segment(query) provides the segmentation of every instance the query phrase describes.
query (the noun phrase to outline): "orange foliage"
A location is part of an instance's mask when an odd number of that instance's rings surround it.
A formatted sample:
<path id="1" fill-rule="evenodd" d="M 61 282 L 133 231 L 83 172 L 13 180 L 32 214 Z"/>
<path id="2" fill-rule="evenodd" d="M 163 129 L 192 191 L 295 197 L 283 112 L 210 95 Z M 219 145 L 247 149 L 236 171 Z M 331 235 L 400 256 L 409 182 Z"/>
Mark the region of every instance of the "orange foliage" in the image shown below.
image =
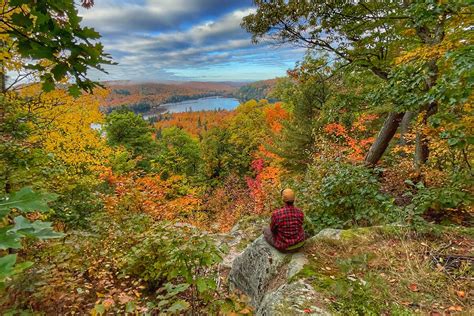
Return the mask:
<path id="1" fill-rule="evenodd" d="M 251 195 L 254 200 L 254 214 L 260 214 L 272 211 L 271 198 L 273 193 L 277 192 L 280 184 L 280 178 L 283 171 L 278 167 L 266 165 L 263 159 L 257 159 L 252 162 L 252 168 L 256 174 L 255 178 L 246 177 L 247 182 Z"/>
<path id="2" fill-rule="evenodd" d="M 348 159 L 354 161 L 362 161 L 366 152 L 374 141 L 376 139 L 372 136 L 366 137 L 368 130 L 367 125 L 379 117 L 373 114 L 362 114 L 353 124 L 349 132 L 341 123 L 330 123 L 325 126 L 324 131 L 328 134 L 336 137 L 335 143 L 333 149 L 337 149 L 337 151 L 344 154 L 348 154 Z"/>
<path id="3" fill-rule="evenodd" d="M 285 120 L 289 119 L 289 113 L 284 108 L 283 110 L 282 104 L 279 102 L 274 104 L 274 106 L 265 107 L 264 110 L 265 118 L 267 123 L 270 127 L 272 131 L 278 133 L 282 130 L 283 126 L 282 125 L 282 121 Z"/>
<path id="4" fill-rule="evenodd" d="M 222 185 L 213 190 L 205 198 L 205 208 L 213 215 L 213 223 L 218 226 L 219 230 L 223 232 L 229 231 L 237 222 L 242 216 L 254 214 L 253 213 L 255 203 L 250 193 L 249 188 L 242 184 L 239 176 L 232 175 L 223 181 Z"/>
<path id="5" fill-rule="evenodd" d="M 223 127 L 226 121 L 235 115 L 233 111 L 206 111 L 188 112 L 168 114 L 161 115 L 163 119 L 154 124 L 157 129 L 162 129 L 170 127 L 177 127 L 183 129 L 190 134 L 194 136 L 202 135 L 202 133 L 214 127 Z"/>
<path id="6" fill-rule="evenodd" d="M 173 176 L 166 180 L 162 180 L 158 175 L 149 175 L 141 177 L 136 177 L 132 174 L 121 176 L 114 175 L 110 170 L 102 175 L 102 179 L 114 188 L 114 194 L 103 196 L 106 209 L 112 213 L 119 209 L 131 212 L 144 212 L 153 216 L 154 218 L 162 220 L 185 220 L 199 226 L 206 218 L 201 211 L 201 201 L 195 189 L 187 188 L 185 181 L 182 176 Z"/>

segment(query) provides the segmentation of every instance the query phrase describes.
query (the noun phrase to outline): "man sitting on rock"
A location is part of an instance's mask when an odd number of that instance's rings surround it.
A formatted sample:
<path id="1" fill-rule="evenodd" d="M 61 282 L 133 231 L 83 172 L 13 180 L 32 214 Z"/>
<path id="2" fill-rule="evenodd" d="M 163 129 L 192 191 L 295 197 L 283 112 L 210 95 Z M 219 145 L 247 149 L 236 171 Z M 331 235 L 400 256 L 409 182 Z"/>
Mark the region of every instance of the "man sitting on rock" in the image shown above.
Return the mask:
<path id="1" fill-rule="evenodd" d="M 285 206 L 274 211 L 272 215 L 270 227 L 266 227 L 263 232 L 267 242 L 275 248 L 282 252 L 295 252 L 304 245 L 305 237 L 305 233 L 303 228 L 304 216 L 303 212 L 294 206 L 295 194 L 292 189 L 284 189 L 281 193 Z"/>

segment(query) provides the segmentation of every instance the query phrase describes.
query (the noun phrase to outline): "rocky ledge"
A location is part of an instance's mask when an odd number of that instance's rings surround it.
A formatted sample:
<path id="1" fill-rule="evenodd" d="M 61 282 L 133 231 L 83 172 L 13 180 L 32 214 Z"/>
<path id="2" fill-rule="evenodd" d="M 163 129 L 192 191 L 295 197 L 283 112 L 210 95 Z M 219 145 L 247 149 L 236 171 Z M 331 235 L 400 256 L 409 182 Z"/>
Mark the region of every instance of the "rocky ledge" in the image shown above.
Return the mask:
<path id="1" fill-rule="evenodd" d="M 280 315 L 330 315 L 331 313 L 326 310 L 324 301 L 307 280 L 293 277 L 300 272 L 308 261 L 303 251 L 293 254 L 284 254 L 271 247 L 261 236 L 254 241 L 241 253 L 233 258 L 229 278 L 230 286 L 244 293 L 249 297 L 257 315 L 275 316 Z M 340 239 L 341 230 L 325 229 L 307 241 L 307 246 L 321 238 Z"/>

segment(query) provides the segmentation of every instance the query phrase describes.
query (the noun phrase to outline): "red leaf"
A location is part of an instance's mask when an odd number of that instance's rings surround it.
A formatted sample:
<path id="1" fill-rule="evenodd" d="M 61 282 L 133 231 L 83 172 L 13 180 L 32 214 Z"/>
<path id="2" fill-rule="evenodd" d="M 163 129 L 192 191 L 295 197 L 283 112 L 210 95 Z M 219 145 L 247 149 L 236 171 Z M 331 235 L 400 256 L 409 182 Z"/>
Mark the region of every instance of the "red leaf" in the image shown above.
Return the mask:
<path id="1" fill-rule="evenodd" d="M 417 284 L 413 283 L 409 285 L 409 289 L 414 292 L 418 292 L 419 290 Z"/>

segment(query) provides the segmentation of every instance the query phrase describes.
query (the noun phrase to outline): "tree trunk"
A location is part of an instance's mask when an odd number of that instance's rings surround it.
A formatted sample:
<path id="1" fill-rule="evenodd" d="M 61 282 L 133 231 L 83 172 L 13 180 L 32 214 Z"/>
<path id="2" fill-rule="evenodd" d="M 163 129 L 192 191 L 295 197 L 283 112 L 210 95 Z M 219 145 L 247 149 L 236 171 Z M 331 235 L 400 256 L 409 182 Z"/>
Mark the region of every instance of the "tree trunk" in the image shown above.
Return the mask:
<path id="1" fill-rule="evenodd" d="M 429 155 L 429 141 L 424 133 L 424 129 L 428 123 L 428 118 L 432 115 L 436 113 L 438 109 L 438 105 L 436 101 L 430 103 L 423 106 L 420 112 L 423 116 L 421 124 L 422 124 L 421 129 L 419 128 L 417 132 L 416 140 L 415 159 L 415 166 L 417 170 L 420 170 L 421 166 L 427 162 Z M 439 69 L 436 63 L 436 59 L 427 62 L 427 66 L 429 70 L 430 74 L 426 81 L 426 85 L 425 92 L 428 93 L 431 88 L 435 85 L 438 77 L 438 73 Z"/>
<path id="2" fill-rule="evenodd" d="M 4 94 L 6 89 L 6 76 L 4 72 L 3 73 L 3 67 L 0 66 L 2 69 L 0 69 L 0 90 L 2 94 Z"/>
<path id="3" fill-rule="evenodd" d="M 400 124 L 400 137 L 399 144 L 403 146 L 406 145 L 407 145 L 407 140 L 405 137 L 405 136 L 408 132 L 410 128 L 410 125 L 411 121 L 415 115 L 416 114 L 412 111 L 407 111 L 404 115 L 402 120 Z"/>
<path id="4" fill-rule="evenodd" d="M 415 166 L 417 170 L 420 170 L 421 166 L 425 164 L 428 160 L 429 156 L 429 142 L 423 130 L 427 125 L 429 117 L 437 112 L 438 107 L 436 102 L 432 102 L 427 108 L 425 107 L 423 111 L 423 118 L 421 124 L 422 124 L 421 128 L 417 132 L 416 138 L 415 159 Z"/>
<path id="5" fill-rule="evenodd" d="M 386 119 L 375 141 L 372 145 L 367 154 L 365 158 L 365 163 L 369 165 L 376 165 L 384 153 L 390 142 L 396 132 L 405 113 L 404 112 L 400 113 L 391 112 Z"/>

